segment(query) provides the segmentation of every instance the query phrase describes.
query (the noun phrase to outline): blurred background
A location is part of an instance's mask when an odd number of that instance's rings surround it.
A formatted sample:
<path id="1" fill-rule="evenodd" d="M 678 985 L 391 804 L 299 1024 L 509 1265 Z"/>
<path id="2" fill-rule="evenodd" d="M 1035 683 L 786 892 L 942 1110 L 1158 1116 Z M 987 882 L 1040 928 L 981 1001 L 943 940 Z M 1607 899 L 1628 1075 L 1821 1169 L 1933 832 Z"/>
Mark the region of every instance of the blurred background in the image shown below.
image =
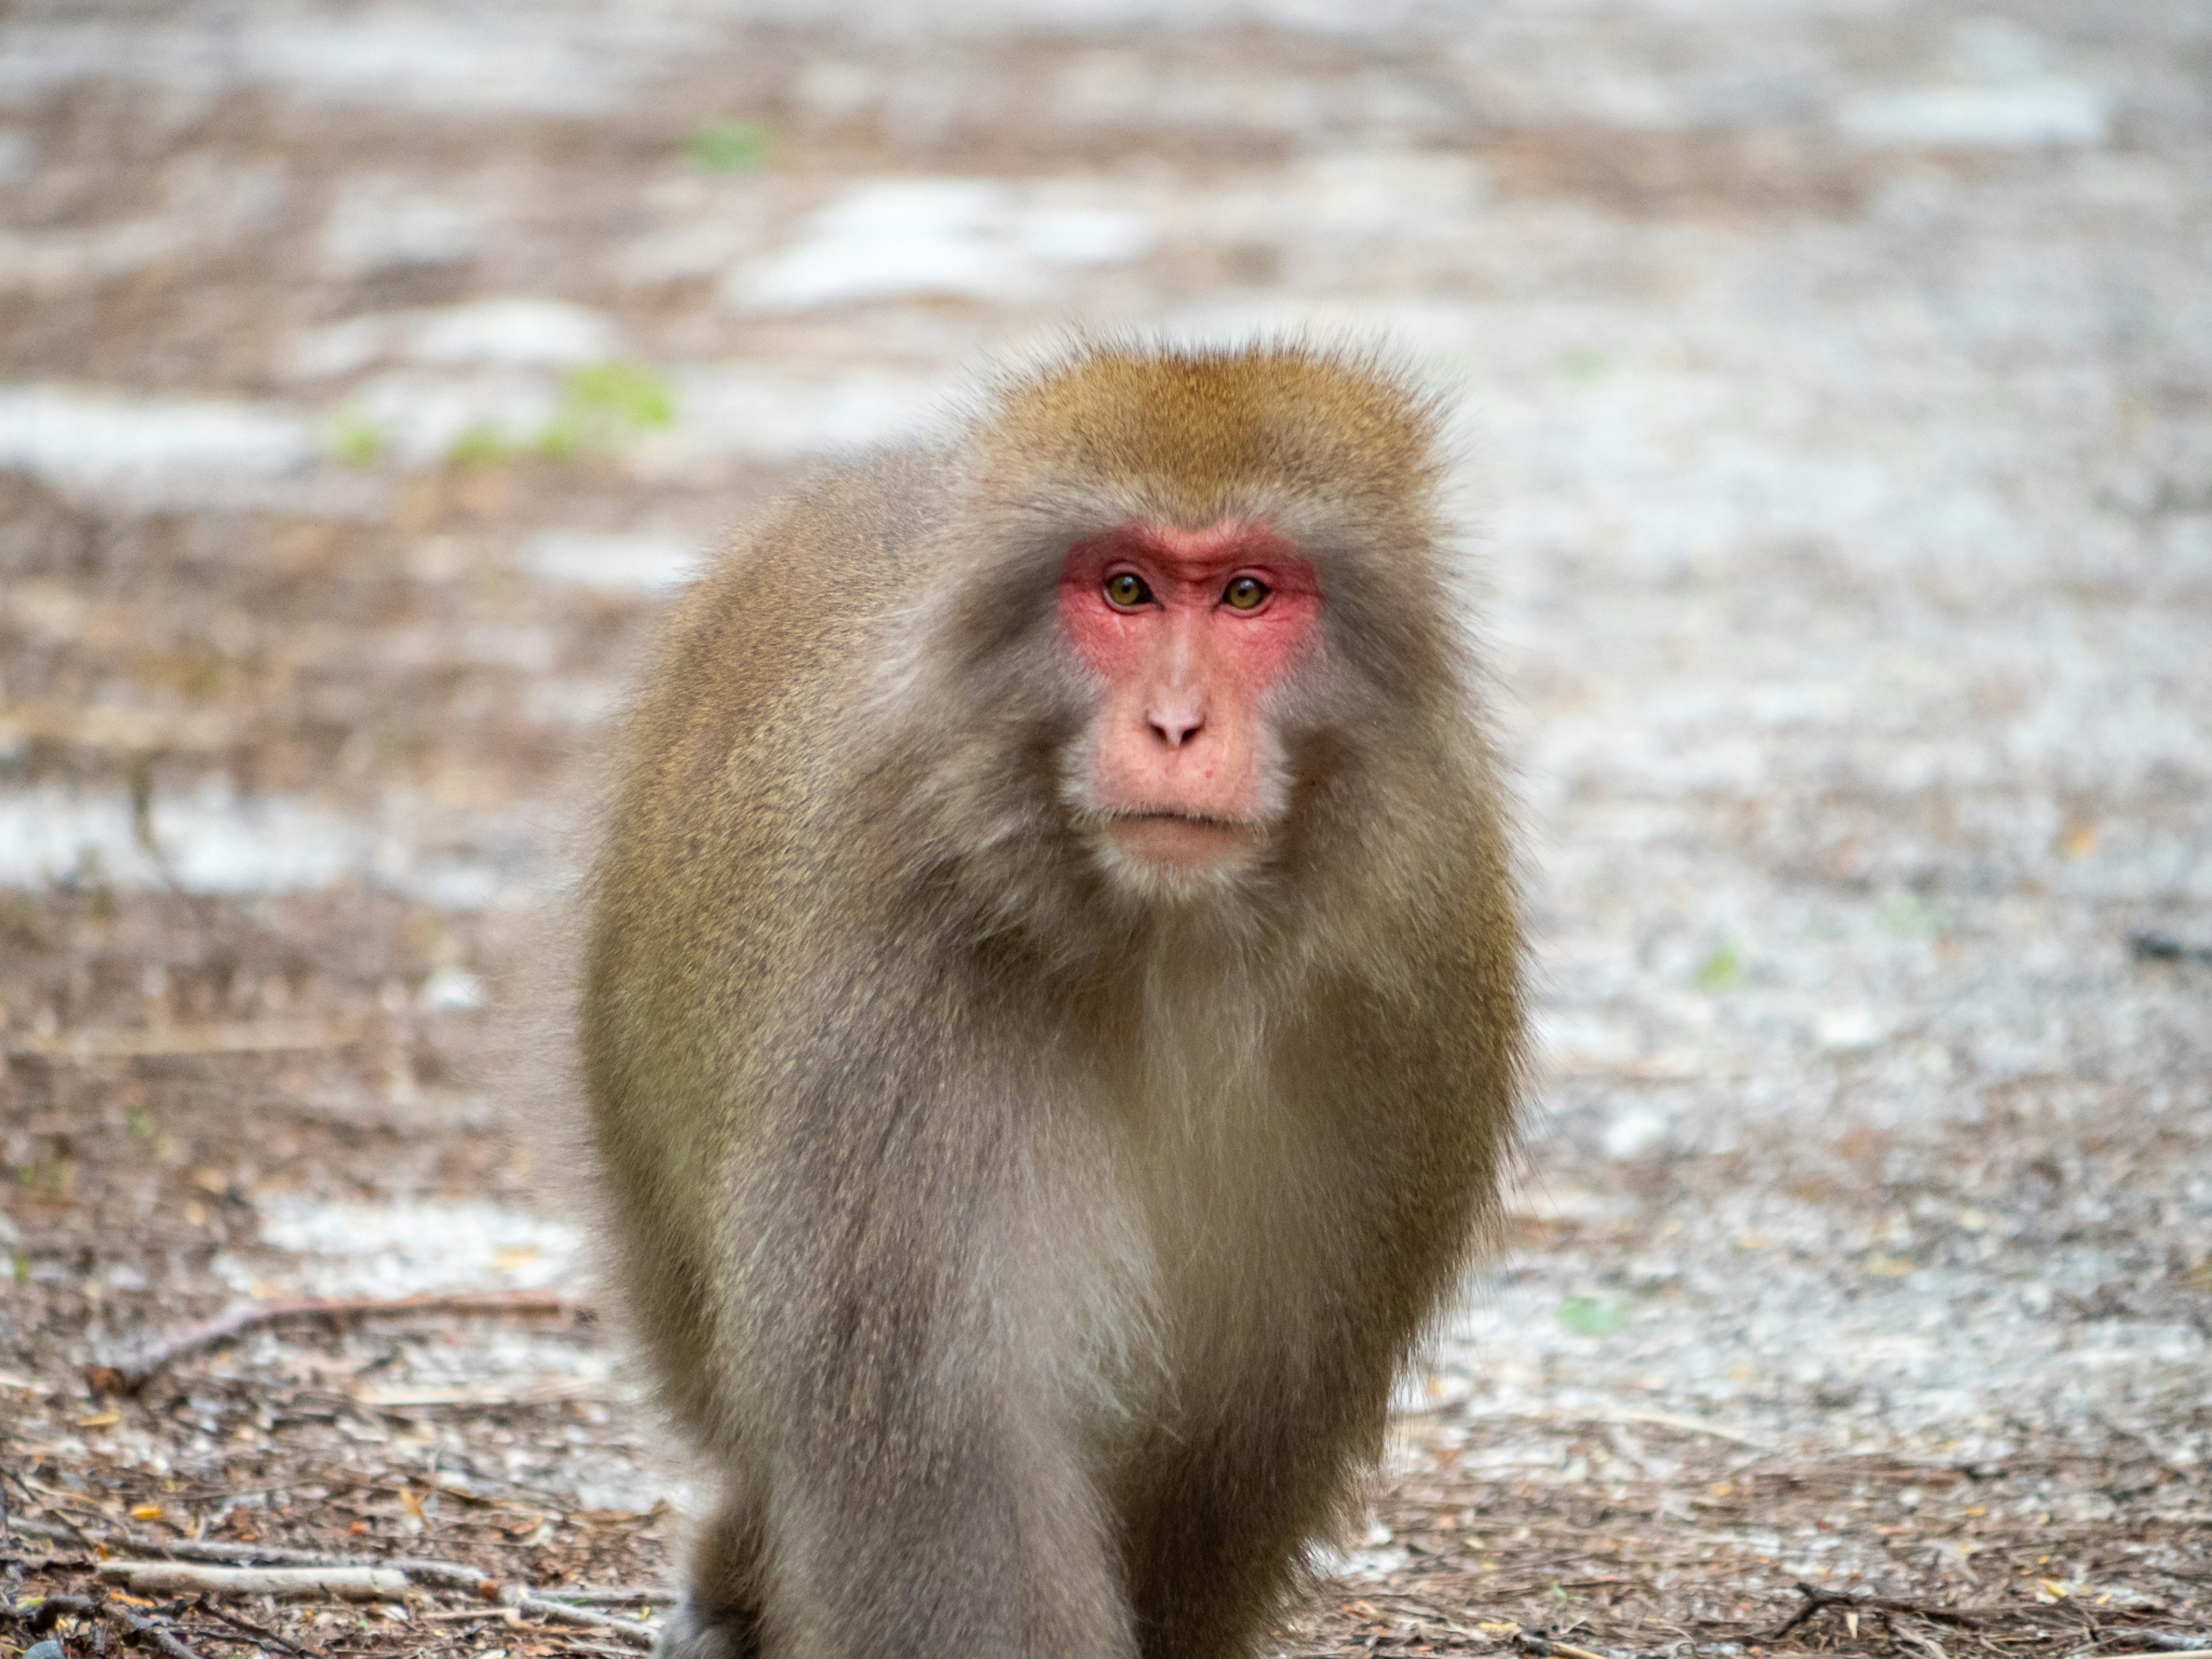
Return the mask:
<path id="1" fill-rule="evenodd" d="M 599 736 L 675 586 L 757 506 L 822 457 L 930 429 L 977 368 L 1085 323 L 1217 338 L 1285 326 L 1388 340 L 1454 392 L 1529 848 L 1547 1081 L 1509 1240 L 1407 1396 L 1373 1515 L 1279 1644 L 1287 1652 L 1507 1649 L 1539 1625 L 1621 1651 L 1776 1642 L 1947 1657 L 1964 1628 L 1909 1609 L 1973 1607 L 2005 1652 L 2080 1652 L 2205 1615 L 2212 1584 L 2212 7 L 2195 0 L 1091 0 L 955 3 L 17 3 L 0 11 L 0 1480 L 20 1515 L 461 1558 L 555 1585 L 656 1583 L 687 1493 L 601 1323 L 517 1315 L 283 1328 L 179 1359 L 131 1398 L 90 1392 L 80 1368 L 244 1297 L 589 1290 L 555 1127 L 562 1033 L 516 1022 L 574 873 Z M 489 1651 L 471 1626 L 319 1612 L 285 1628 L 358 1651 Z M 1908 1610 L 1817 1613 L 1778 1639 L 1805 1582 Z M 570 1638 L 501 1627 L 519 1652 Z"/>

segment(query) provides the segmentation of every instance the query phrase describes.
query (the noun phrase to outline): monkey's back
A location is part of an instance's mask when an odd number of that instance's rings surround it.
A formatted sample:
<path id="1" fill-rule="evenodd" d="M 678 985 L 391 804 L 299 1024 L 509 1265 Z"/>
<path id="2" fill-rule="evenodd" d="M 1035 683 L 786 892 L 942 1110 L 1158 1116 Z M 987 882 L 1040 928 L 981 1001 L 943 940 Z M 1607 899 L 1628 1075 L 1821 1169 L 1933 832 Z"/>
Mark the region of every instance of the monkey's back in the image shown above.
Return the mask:
<path id="1" fill-rule="evenodd" d="M 592 872 L 580 1036 L 592 1129 L 609 1174 L 613 1267 L 677 1411 L 696 1431 L 714 1433 L 722 1404 L 705 1375 L 696 1337 L 714 1326 L 715 1233 L 724 1174 L 743 1153 L 769 997 L 788 975 L 796 930 L 862 874 L 806 835 L 824 795 L 844 784 L 860 705 L 872 696 L 885 623 L 918 581 L 937 507 L 924 459 L 908 455 L 828 475 L 739 540 L 683 598 L 629 720 L 623 775 Z"/>

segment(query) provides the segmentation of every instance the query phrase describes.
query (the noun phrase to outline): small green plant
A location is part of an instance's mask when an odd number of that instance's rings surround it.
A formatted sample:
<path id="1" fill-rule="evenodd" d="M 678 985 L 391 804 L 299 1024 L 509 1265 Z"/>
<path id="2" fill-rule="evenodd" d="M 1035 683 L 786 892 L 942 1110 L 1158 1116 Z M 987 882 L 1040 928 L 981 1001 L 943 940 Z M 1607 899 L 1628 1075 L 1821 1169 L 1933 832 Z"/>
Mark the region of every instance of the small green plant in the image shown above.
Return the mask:
<path id="1" fill-rule="evenodd" d="M 1697 970 L 1697 985 L 1704 992 L 1715 993 L 1734 988 L 1741 981 L 1741 951 L 1734 940 L 1724 940 L 1711 951 Z"/>
<path id="2" fill-rule="evenodd" d="M 154 1141 L 160 1134 L 158 1120 L 151 1111 L 142 1104 L 129 1108 L 125 1118 L 126 1131 L 132 1139 L 142 1141 Z"/>
<path id="3" fill-rule="evenodd" d="M 526 448 L 497 428 L 488 423 L 479 423 L 465 429 L 453 441 L 447 452 L 447 460 L 453 465 L 467 468 L 489 467 L 506 464 L 523 453 Z"/>
<path id="4" fill-rule="evenodd" d="M 690 161 L 703 171 L 717 173 L 734 173 L 757 171 L 769 164 L 775 148 L 774 135 L 764 124 L 750 121 L 732 121 L 712 125 L 693 135 L 686 149 Z"/>
<path id="5" fill-rule="evenodd" d="M 1948 920 L 1940 907 L 1924 897 L 1906 890 L 1888 894 L 1877 907 L 1876 921 L 1883 931 L 1899 938 L 1936 939 L 1948 931 Z"/>
<path id="6" fill-rule="evenodd" d="M 565 376 L 558 404 L 547 422 L 534 434 L 516 434 L 489 423 L 479 423 L 461 433 L 447 452 L 448 464 L 463 467 L 495 467 L 528 457 L 560 464 L 585 453 L 617 448 L 644 433 L 668 428 L 676 419 L 676 398 L 665 376 L 647 367 L 617 361 L 577 367 Z"/>
<path id="7" fill-rule="evenodd" d="M 1591 1297 L 1577 1297 L 1567 1298 L 1560 1306 L 1557 1316 L 1562 1328 L 1572 1334 L 1591 1337 L 1604 1337 L 1619 1331 L 1622 1322 L 1622 1314 L 1619 1308 Z"/>
<path id="8" fill-rule="evenodd" d="M 675 418 L 675 398 L 665 378 L 649 368 L 617 361 L 577 368 L 567 377 L 562 402 L 562 413 L 581 419 L 595 419 L 639 430 L 659 429 L 671 425 Z"/>
<path id="9" fill-rule="evenodd" d="M 383 457 L 388 442 L 382 427 L 365 416 L 355 411 L 342 415 L 331 426 L 325 437 L 329 452 L 342 465 L 362 470 L 374 466 Z"/>
<path id="10" fill-rule="evenodd" d="M 557 411 L 532 446 L 542 458 L 565 461 L 583 452 L 614 448 L 641 434 L 666 428 L 675 421 L 675 398 L 665 378 L 650 368 L 614 361 L 578 368 L 568 374 Z"/>
<path id="11" fill-rule="evenodd" d="M 75 1189 L 76 1170 L 73 1161 L 65 1157 L 55 1157 L 38 1163 L 16 1165 L 14 1174 L 16 1185 L 28 1196 L 51 1203 L 66 1202 Z"/>

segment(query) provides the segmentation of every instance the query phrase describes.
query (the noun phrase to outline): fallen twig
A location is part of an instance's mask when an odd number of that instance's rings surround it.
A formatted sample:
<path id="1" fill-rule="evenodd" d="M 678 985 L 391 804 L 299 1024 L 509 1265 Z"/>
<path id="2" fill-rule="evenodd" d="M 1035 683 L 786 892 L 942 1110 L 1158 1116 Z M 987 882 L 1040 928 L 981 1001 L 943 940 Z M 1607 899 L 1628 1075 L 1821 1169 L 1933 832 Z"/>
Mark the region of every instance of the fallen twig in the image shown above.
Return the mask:
<path id="1" fill-rule="evenodd" d="M 1801 1581 L 1794 1586 L 1807 1601 L 1784 1625 L 1761 1639 L 1768 1642 L 1778 1641 L 1824 1610 L 1832 1607 L 1854 1611 L 1869 1611 L 1919 1618 L 1965 1629 L 1981 1629 L 1983 1622 L 1962 1613 L 1924 1604 L 1880 1597 L 1828 1591 Z"/>
<path id="2" fill-rule="evenodd" d="M 340 1323 L 362 1319 L 441 1315 L 488 1316 L 573 1316 L 588 1313 L 588 1307 L 574 1299 L 544 1291 L 483 1291 L 420 1294 L 397 1297 L 307 1298 L 246 1304 L 178 1331 L 127 1358 L 120 1357 L 88 1365 L 83 1375 L 96 1393 L 131 1395 L 173 1362 L 234 1340 L 248 1333 L 285 1324 L 317 1322 Z"/>
<path id="3" fill-rule="evenodd" d="M 1722 1439 L 1763 1452 L 1771 1452 L 1776 1447 L 1763 1438 L 1711 1420 L 1683 1413 L 1632 1408 L 1609 1410 L 1546 1411 L 1521 1410 L 1468 1412 L 1465 1415 L 1468 1423 L 1532 1422 L 1564 1426 L 1590 1424 L 1653 1426 Z M 1400 1417 L 1436 1416 L 1455 1412 L 1468 1402 L 1461 1401 L 1397 1413 Z"/>
<path id="4" fill-rule="evenodd" d="M 78 1062 L 124 1059 L 312 1050 L 351 1046 L 366 1039 L 367 1025 L 357 1020 L 236 1023 L 119 1028 L 82 1028 L 47 1036 L 24 1036 L 10 1042 L 4 1050 L 8 1056 Z"/>
<path id="5" fill-rule="evenodd" d="M 267 1651 L 271 1647 L 304 1659 L 315 1659 L 312 1652 L 277 1633 L 242 1617 L 225 1611 L 204 1597 L 193 1604 L 195 1611 L 241 1633 Z"/>
<path id="6" fill-rule="evenodd" d="M 107 1601 L 56 1592 L 43 1595 L 34 1607 L 13 1609 L 0 1599 L 0 1613 L 23 1624 L 36 1637 L 50 1632 L 59 1618 L 66 1614 L 84 1618 L 100 1618 L 122 1627 L 137 1639 L 149 1643 L 169 1659 L 200 1659 L 199 1656 L 159 1622 Z"/>
<path id="7" fill-rule="evenodd" d="M 2131 933 L 2127 938 L 2133 957 L 2139 961 L 2181 962 L 2212 964 L 2212 945 L 2190 944 L 2155 932 L 2145 930 Z"/>
<path id="8" fill-rule="evenodd" d="M 354 1566 L 219 1566 L 171 1562 L 119 1560 L 100 1563 L 95 1573 L 101 1579 L 124 1582 L 134 1594 L 187 1594 L 197 1591 L 230 1595 L 270 1595 L 287 1599 L 319 1596 L 359 1601 L 403 1600 L 409 1583 L 404 1573 L 387 1568 Z"/>
<path id="9" fill-rule="evenodd" d="M 671 1603 L 676 1596 L 664 1583 L 631 1586 L 586 1586 L 550 1589 L 541 1593 L 559 1601 L 590 1606 L 622 1606 L 640 1603 Z"/>
<path id="10" fill-rule="evenodd" d="M 411 1558 L 381 1558 L 356 1554 L 331 1554 L 279 1547 L 184 1540 L 148 1540 L 118 1529 L 101 1541 L 186 1560 L 275 1564 L 328 1573 L 343 1569 L 370 1569 L 401 1575 L 416 1584 L 462 1590 L 505 1607 L 614 1633 L 637 1645 L 651 1647 L 655 1635 L 653 1626 L 566 1601 L 522 1585 L 503 1583 L 482 1571 L 461 1563 Z M 63 1536 L 64 1529 L 51 1522 L 17 1518 L 14 1528 L 34 1536 Z M 93 1540 L 74 1527 L 68 1530 L 89 1546 Z M 142 1562 L 127 1565 L 155 1568 L 162 1564 Z M 204 1581 L 195 1588 L 212 1588 Z"/>
<path id="11" fill-rule="evenodd" d="M 654 1628 L 643 1623 L 562 1601 L 540 1594 L 524 1592 L 515 1594 L 512 1604 L 527 1613 L 616 1633 L 648 1648 L 653 1645 L 656 1635 Z"/>

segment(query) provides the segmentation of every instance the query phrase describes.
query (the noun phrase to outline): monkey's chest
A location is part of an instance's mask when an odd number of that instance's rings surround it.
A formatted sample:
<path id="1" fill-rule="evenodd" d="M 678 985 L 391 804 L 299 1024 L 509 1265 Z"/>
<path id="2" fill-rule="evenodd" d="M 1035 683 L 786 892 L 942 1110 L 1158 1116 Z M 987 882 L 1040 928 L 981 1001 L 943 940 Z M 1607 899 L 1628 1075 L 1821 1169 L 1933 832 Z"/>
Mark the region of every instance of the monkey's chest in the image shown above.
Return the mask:
<path id="1" fill-rule="evenodd" d="M 1226 1089 L 1199 1098 L 1169 1094 L 1127 1118 L 1097 1165 L 1105 1176 L 1076 1205 L 1057 1209 L 1054 1297 L 1068 1321 L 1062 1332 L 1073 1408 L 1105 1456 L 1164 1431 L 1173 1437 L 1188 1421 L 1212 1418 L 1226 1399 L 1308 1364 L 1304 1351 L 1328 1311 L 1316 1298 L 1317 1267 L 1331 1249 L 1326 1224 L 1308 1200 L 1320 1151 L 1267 1112 L 1267 1103 Z"/>

